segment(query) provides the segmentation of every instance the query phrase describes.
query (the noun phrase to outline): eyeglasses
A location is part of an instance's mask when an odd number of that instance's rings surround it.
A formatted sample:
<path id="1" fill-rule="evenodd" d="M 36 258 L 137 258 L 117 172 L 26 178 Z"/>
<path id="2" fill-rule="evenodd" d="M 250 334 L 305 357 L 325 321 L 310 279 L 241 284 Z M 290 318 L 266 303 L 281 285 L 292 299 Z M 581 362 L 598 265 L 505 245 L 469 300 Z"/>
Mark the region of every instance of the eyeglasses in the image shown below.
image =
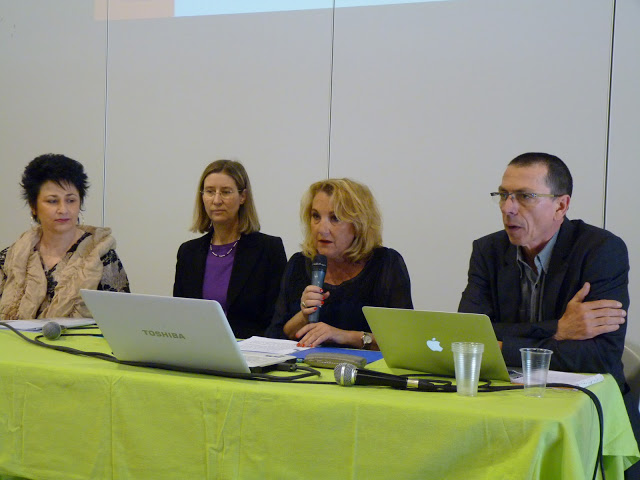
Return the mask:
<path id="1" fill-rule="evenodd" d="M 491 192 L 490 195 L 495 202 L 500 205 L 504 204 L 507 200 L 507 198 L 512 197 L 514 201 L 518 202 L 521 206 L 527 206 L 535 204 L 538 198 L 552 198 L 559 197 L 562 195 L 552 194 L 548 194 L 525 192 Z"/>
<path id="2" fill-rule="evenodd" d="M 216 197 L 216 195 L 220 195 L 220 196 L 223 201 L 231 198 L 235 194 L 241 192 L 236 190 L 224 188 L 218 191 L 212 188 L 207 188 L 200 192 L 205 198 L 212 199 Z"/>

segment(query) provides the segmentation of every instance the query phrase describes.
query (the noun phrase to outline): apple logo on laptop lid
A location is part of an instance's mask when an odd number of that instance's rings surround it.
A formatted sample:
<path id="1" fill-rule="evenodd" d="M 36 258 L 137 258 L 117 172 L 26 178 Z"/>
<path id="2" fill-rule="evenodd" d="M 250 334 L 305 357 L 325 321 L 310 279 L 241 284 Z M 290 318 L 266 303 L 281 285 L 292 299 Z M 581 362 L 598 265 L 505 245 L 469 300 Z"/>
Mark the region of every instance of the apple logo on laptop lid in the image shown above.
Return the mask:
<path id="1" fill-rule="evenodd" d="M 426 342 L 427 347 L 431 350 L 435 352 L 439 352 L 443 351 L 443 347 L 441 346 L 439 341 L 434 337 Z"/>

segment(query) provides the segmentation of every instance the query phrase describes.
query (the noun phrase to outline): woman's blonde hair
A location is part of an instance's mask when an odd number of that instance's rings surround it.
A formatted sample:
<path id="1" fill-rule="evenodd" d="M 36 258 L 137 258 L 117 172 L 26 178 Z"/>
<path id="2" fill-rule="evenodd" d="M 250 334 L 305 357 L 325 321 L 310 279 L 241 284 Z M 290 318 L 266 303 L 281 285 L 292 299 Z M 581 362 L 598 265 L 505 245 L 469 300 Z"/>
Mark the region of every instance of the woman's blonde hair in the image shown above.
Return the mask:
<path id="1" fill-rule="evenodd" d="M 300 213 L 304 234 L 304 239 L 301 247 L 304 255 L 311 258 L 317 254 L 316 240 L 311 233 L 311 215 L 313 199 L 319 192 L 323 192 L 331 198 L 334 213 L 339 220 L 350 223 L 354 226 L 355 238 L 344 254 L 345 258 L 350 261 L 355 262 L 367 259 L 375 248 L 382 246 L 382 219 L 377 203 L 370 190 L 367 186 L 347 178 L 340 179 L 329 179 L 317 182 L 311 185 L 302 200 Z"/>
<path id="2" fill-rule="evenodd" d="M 204 170 L 200 178 L 196 194 L 193 221 L 190 231 L 198 233 L 207 233 L 212 227 L 212 223 L 205 209 L 202 197 L 202 191 L 204 187 L 204 182 L 207 176 L 213 173 L 222 173 L 227 175 L 233 179 L 240 194 L 244 191 L 246 195 L 245 202 L 241 204 L 238 212 L 239 226 L 239 233 L 244 234 L 256 232 L 260 230 L 260 226 L 258 217 L 253 198 L 252 191 L 248 175 L 244 167 L 240 162 L 231 160 L 221 159 L 210 163 Z"/>

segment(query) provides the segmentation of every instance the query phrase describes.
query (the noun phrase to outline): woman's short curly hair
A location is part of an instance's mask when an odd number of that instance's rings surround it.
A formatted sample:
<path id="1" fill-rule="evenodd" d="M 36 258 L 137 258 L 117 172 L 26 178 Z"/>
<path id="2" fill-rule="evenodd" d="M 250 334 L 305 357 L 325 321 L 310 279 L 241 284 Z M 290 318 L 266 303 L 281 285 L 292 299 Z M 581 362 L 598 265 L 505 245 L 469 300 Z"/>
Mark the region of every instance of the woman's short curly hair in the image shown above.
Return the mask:
<path id="1" fill-rule="evenodd" d="M 316 240 L 311 233 L 311 215 L 313 199 L 319 192 L 323 192 L 331 198 L 334 213 L 338 219 L 353 224 L 355 232 L 355 238 L 351 245 L 345 252 L 345 258 L 350 261 L 355 262 L 368 259 L 375 248 L 382 246 L 382 218 L 376 201 L 368 186 L 347 178 L 322 180 L 311 185 L 302 200 L 300 213 L 304 234 L 302 249 L 304 255 L 311 258 L 317 253 Z"/>
<path id="2" fill-rule="evenodd" d="M 78 191 L 80 198 L 80 205 L 83 206 L 85 197 L 89 187 L 88 178 L 81 163 L 66 156 L 61 154 L 48 153 L 39 156 L 32 160 L 25 168 L 21 179 L 22 197 L 30 207 L 32 212 L 36 212 L 37 200 L 42 185 L 48 181 L 51 181 L 61 186 L 65 184 L 73 185 Z M 37 215 L 33 215 L 34 221 Z"/>

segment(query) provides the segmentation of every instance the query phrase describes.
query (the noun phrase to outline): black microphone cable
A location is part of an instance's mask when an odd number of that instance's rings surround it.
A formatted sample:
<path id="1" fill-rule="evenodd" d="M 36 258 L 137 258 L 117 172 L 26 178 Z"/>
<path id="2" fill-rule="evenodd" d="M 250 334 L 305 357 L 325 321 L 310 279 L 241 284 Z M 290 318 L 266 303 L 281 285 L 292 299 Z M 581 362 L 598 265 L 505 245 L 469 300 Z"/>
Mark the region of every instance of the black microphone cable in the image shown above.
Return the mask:
<path id="1" fill-rule="evenodd" d="M 603 453 L 604 417 L 601 403 L 596 394 L 586 388 L 570 384 L 556 383 L 546 384 L 547 387 L 554 388 L 565 388 L 578 390 L 589 396 L 595 407 L 598 416 L 599 428 L 599 442 L 595 466 L 594 469 L 593 480 L 597 479 L 598 464 L 600 467 L 602 480 L 605 480 L 605 473 L 603 463 Z"/>
<path id="2" fill-rule="evenodd" d="M 602 406 L 600 401 L 596 394 L 586 388 L 571 384 L 557 383 L 550 383 L 545 385 L 548 388 L 561 388 L 577 390 L 583 393 L 589 397 L 595 407 L 598 418 L 599 432 L 599 440 L 593 476 L 593 480 L 596 480 L 597 476 L 598 468 L 600 468 L 602 480 L 606 480 L 603 462 L 604 422 L 604 416 Z M 491 385 L 491 380 L 479 379 L 478 391 L 483 393 L 512 390 L 524 389 L 524 385 L 502 385 L 504 386 Z M 434 391 L 443 392 L 455 392 L 456 388 L 450 381 L 428 378 L 428 381 L 434 384 Z M 429 377 L 434 374 L 407 374 L 400 376 L 411 377 Z"/>
<path id="3" fill-rule="evenodd" d="M 124 361 L 106 353 L 85 351 L 65 346 L 45 343 L 40 340 L 45 335 L 39 335 L 32 339 L 28 337 L 8 323 L 0 321 L 0 325 L 9 329 L 28 342 L 43 347 L 75 355 L 96 358 L 118 364 L 174 371 L 186 373 L 193 373 L 249 380 L 259 380 L 283 383 L 339 385 L 335 382 L 302 380 L 312 376 L 321 376 L 321 372 L 311 367 L 295 364 L 280 364 L 275 368 L 279 371 L 287 371 L 292 372 L 300 370 L 307 372 L 296 375 L 279 376 L 262 373 L 236 373 L 197 368 L 190 368 L 158 363 L 148 362 Z M 603 410 L 597 395 L 588 389 L 574 385 L 559 383 L 546 384 L 547 388 L 565 388 L 581 391 L 589 397 L 594 405 L 598 416 L 599 428 L 599 443 L 594 470 L 593 479 L 597 478 L 598 467 L 600 466 L 602 480 L 606 480 L 603 463 L 603 437 L 604 431 Z M 401 377 L 428 377 L 422 379 L 422 386 L 427 385 L 427 389 L 415 390 L 425 392 L 456 392 L 456 386 L 442 375 L 424 374 L 408 374 Z M 524 389 L 522 385 L 512 385 L 496 386 L 492 385 L 490 380 L 479 379 L 478 393 L 485 393 L 501 391 Z M 61 336 L 102 336 L 98 334 L 67 334 Z"/>
<path id="4" fill-rule="evenodd" d="M 283 371 L 292 371 L 302 370 L 306 373 L 301 373 L 296 375 L 280 376 L 263 373 L 237 373 L 192 367 L 182 367 L 161 363 L 118 360 L 115 356 L 102 352 L 98 352 L 86 351 L 60 345 L 55 345 L 44 342 L 40 340 L 45 335 L 39 335 L 32 339 L 28 337 L 8 323 L 0 321 L 0 325 L 6 327 L 31 344 L 74 355 L 95 358 L 123 365 L 142 367 L 174 371 L 186 373 L 193 373 L 224 377 L 252 380 L 264 380 L 274 382 L 292 382 L 296 380 L 313 376 L 321 377 L 321 372 L 313 368 L 296 364 L 281 364 L 276 367 L 276 370 Z M 95 336 L 92 334 L 64 334 L 61 336 Z M 318 383 L 335 384 L 332 382 L 316 382 Z"/>

